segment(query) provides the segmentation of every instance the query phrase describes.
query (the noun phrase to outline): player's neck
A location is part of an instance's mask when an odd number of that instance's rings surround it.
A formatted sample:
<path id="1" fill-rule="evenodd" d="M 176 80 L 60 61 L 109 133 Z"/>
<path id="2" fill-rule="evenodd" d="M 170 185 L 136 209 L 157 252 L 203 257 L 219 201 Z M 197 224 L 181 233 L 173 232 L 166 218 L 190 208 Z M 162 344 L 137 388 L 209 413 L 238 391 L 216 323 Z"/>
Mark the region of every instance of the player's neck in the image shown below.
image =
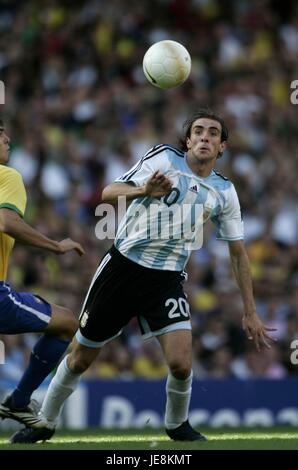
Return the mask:
<path id="1" fill-rule="evenodd" d="M 206 160 L 202 161 L 197 159 L 195 160 L 192 158 L 187 154 L 186 160 L 187 162 L 188 167 L 190 168 L 193 173 L 200 177 L 208 177 L 211 173 L 214 167 L 214 159 Z"/>

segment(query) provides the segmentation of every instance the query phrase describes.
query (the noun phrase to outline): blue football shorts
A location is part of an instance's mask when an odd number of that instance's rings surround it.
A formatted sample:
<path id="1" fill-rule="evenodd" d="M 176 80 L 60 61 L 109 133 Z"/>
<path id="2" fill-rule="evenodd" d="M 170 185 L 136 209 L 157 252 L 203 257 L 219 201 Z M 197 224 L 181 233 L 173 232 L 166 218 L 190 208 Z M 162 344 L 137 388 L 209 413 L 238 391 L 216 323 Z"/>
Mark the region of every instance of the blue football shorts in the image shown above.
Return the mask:
<path id="1" fill-rule="evenodd" d="M 40 332 L 44 331 L 50 321 L 52 312 L 51 305 L 40 296 L 29 293 L 20 293 L 13 291 L 8 283 L 0 282 L 0 334 L 16 334 L 32 332 Z"/>

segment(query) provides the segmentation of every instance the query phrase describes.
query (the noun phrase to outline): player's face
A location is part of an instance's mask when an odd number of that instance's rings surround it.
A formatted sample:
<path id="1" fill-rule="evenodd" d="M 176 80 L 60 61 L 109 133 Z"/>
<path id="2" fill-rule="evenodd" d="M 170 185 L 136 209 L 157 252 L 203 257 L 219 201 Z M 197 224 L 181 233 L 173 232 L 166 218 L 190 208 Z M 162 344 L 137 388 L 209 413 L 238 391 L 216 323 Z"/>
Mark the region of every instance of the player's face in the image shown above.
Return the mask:
<path id="1" fill-rule="evenodd" d="M 9 156 L 9 146 L 10 140 L 5 131 L 3 127 L 4 126 L 0 126 L 0 164 L 5 164 L 8 162 Z"/>
<path id="2" fill-rule="evenodd" d="M 221 130 L 222 132 L 221 124 L 217 121 L 207 118 L 199 118 L 192 124 L 190 137 L 187 138 L 186 142 L 189 154 L 195 159 L 201 161 L 209 161 L 217 158 L 218 154 L 223 152 L 226 146 L 225 142 L 221 142 Z"/>

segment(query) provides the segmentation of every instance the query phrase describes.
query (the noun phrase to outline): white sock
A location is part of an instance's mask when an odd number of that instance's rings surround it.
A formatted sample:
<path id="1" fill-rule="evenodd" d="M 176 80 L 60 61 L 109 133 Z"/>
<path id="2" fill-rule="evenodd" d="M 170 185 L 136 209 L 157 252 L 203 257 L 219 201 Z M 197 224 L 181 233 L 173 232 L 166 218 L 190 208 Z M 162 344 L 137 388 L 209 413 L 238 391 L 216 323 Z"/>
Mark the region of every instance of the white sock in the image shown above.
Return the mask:
<path id="1" fill-rule="evenodd" d="M 43 420 L 47 422 L 47 427 L 55 428 L 57 424 L 59 415 L 65 401 L 72 393 L 75 389 L 81 377 L 81 374 L 75 374 L 71 372 L 67 365 L 67 355 L 60 364 L 55 375 L 52 380 L 47 391 L 40 413 Z"/>
<path id="2" fill-rule="evenodd" d="M 188 378 L 184 380 L 179 380 L 174 377 L 169 370 L 166 386 L 167 401 L 166 405 L 165 420 L 165 427 L 168 429 L 175 429 L 188 419 L 188 414 L 191 395 L 193 374 L 192 371 Z"/>

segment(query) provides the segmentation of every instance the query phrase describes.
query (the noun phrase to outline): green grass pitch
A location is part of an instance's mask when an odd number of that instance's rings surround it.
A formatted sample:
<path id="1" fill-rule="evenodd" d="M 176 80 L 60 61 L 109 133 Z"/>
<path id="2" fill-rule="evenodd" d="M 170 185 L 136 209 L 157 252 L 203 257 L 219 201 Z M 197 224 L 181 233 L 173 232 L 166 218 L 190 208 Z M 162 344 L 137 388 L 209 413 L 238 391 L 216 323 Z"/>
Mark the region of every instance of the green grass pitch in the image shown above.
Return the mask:
<path id="1" fill-rule="evenodd" d="M 276 427 L 272 428 L 238 428 L 200 429 L 208 438 L 208 442 L 181 443 L 170 441 L 163 430 L 141 429 L 108 430 L 97 428 L 76 431 L 58 430 L 50 441 L 33 445 L 10 445 L 8 439 L 11 433 L 5 432 L 0 432 L 0 450 L 22 450 L 26 449 L 35 450 L 107 450 L 111 451 L 120 450 L 148 450 L 158 452 L 164 450 L 275 450 L 298 450 L 298 429 L 293 427 Z"/>

